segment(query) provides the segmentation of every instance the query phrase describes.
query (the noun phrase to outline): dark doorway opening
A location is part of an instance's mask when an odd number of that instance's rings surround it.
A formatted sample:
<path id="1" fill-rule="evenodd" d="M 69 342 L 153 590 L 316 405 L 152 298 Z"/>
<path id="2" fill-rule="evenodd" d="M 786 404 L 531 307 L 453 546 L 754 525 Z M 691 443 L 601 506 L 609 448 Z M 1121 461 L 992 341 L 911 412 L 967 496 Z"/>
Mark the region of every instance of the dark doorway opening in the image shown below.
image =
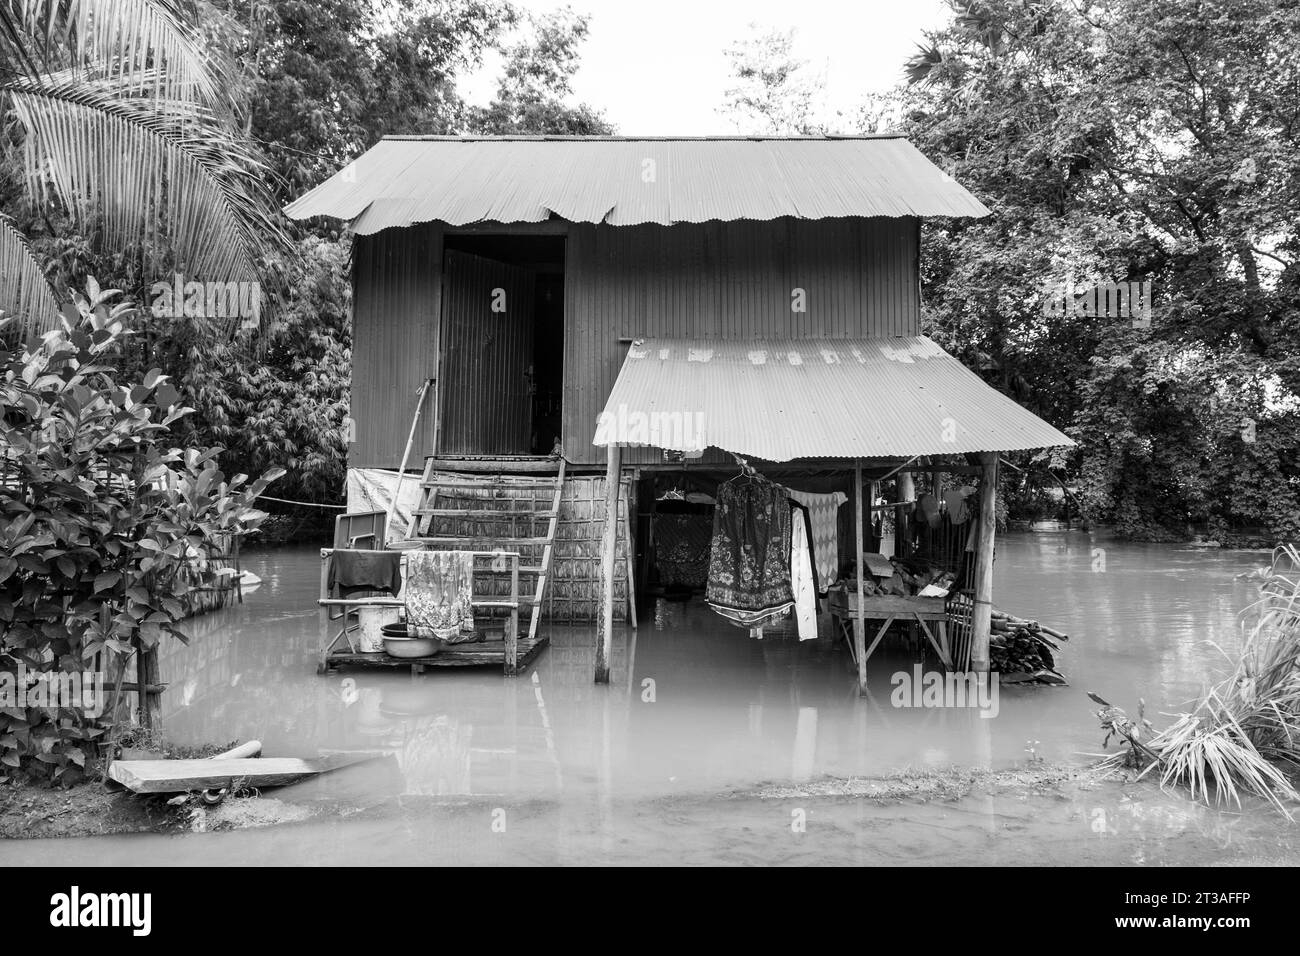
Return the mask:
<path id="1" fill-rule="evenodd" d="M 522 456 L 551 454 L 561 437 L 564 338 L 564 237 L 558 236 L 489 235 L 448 235 L 444 241 L 439 453 L 446 455 L 485 455 Z"/>

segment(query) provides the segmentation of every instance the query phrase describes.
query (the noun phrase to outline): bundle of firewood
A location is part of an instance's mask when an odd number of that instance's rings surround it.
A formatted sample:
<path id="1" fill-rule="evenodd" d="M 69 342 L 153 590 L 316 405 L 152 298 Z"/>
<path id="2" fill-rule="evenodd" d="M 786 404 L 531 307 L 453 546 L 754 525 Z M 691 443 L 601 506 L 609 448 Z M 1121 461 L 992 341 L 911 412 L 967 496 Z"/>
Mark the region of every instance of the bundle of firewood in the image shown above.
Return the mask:
<path id="1" fill-rule="evenodd" d="M 995 609 L 992 613 L 990 644 L 990 659 L 992 670 L 999 673 L 1001 683 L 1021 683 L 1032 682 L 1063 685 L 1067 682 L 1056 669 L 1054 652 L 1060 649 L 1058 641 L 1069 640 L 1066 634 L 1035 621 L 1019 618 Z"/>

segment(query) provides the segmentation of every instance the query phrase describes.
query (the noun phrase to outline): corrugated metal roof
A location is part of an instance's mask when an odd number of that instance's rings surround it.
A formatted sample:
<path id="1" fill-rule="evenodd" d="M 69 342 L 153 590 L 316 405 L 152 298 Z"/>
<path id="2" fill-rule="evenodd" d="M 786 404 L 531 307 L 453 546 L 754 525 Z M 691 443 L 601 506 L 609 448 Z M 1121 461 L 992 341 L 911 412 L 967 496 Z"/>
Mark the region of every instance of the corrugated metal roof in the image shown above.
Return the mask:
<path id="1" fill-rule="evenodd" d="M 570 221 L 625 225 L 743 219 L 937 216 L 980 217 L 990 211 L 902 137 L 641 139 L 607 137 L 385 138 L 343 170 L 286 207 L 285 214 L 298 220 L 322 215 L 348 220 L 359 234 L 437 220 L 460 226 L 480 222 L 541 222 L 554 215 Z"/>
<path id="2" fill-rule="evenodd" d="M 1071 439 L 990 386 L 926 336 L 879 339 L 738 342 L 696 339 L 646 339 L 633 343 L 599 420 L 594 445 L 634 444 L 686 451 L 712 447 L 773 462 L 815 457 L 908 458 L 916 456 L 1033 449 L 1074 444 Z"/>

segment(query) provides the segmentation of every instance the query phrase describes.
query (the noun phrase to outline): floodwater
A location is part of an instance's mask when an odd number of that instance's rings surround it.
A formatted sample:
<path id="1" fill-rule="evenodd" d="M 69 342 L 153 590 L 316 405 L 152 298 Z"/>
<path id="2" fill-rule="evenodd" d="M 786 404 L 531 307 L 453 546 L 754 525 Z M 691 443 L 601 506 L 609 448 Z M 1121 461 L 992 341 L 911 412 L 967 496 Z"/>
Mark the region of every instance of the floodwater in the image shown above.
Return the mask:
<path id="1" fill-rule="evenodd" d="M 1068 632 L 1057 662 L 1070 687 L 1002 687 L 991 720 L 972 709 L 892 707 L 890 676 L 913 666 L 908 652 L 884 645 L 870 661 L 871 696 L 859 698 L 846 651 L 829 637 L 804 644 L 778 633 L 757 642 L 695 603 L 643 606 L 641 628 L 617 634 L 610 685 L 593 685 L 594 638 L 587 629 L 554 628 L 552 645 L 516 680 L 490 668 L 316 673 L 318 550 L 292 549 L 253 553 L 244 562 L 264 583 L 239 606 L 192 621 L 193 644 L 172 649 L 163 660 L 166 735 L 181 743 L 261 739 L 266 754 L 373 753 L 383 758 L 277 792 L 277 799 L 317 814 L 305 822 L 234 832 L 76 839 L 60 845 L 60 861 L 115 864 L 132 863 L 224 864 L 275 863 L 1133 863 L 1300 862 L 1300 829 L 1261 805 L 1231 811 L 1206 808 L 1143 783 L 1066 784 L 896 802 L 800 794 L 826 778 L 876 778 L 965 766 L 995 770 L 1088 764 L 1102 742 L 1087 690 L 1135 712 L 1139 696 L 1158 727 L 1219 677 L 1244 636 L 1238 613 L 1255 599 L 1254 585 L 1236 576 L 1268 563 L 1268 553 L 1121 543 L 1096 534 L 1056 529 L 1001 537 L 994 591 L 999 607 Z M 21 841 L 0 849 L 12 861 L 49 859 L 49 847 Z M 778 799 L 762 793 L 771 786 L 794 788 Z"/>

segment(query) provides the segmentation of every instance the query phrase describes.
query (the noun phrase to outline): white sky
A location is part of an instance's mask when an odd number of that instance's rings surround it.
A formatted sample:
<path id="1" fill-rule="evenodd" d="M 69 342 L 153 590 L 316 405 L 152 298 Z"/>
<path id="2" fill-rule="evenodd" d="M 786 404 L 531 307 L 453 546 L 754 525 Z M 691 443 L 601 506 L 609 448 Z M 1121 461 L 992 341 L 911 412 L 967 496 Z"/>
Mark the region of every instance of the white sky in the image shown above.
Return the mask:
<path id="1" fill-rule="evenodd" d="M 849 124 L 867 92 L 884 92 L 900 80 L 902 65 L 926 31 L 946 21 L 948 7 L 938 0 L 592 0 L 517 0 L 519 6 L 541 13 L 567 5 L 590 16 L 590 32 L 581 52 L 581 67 L 575 78 L 575 99 L 601 109 L 622 135 L 703 135 L 735 132 L 716 111 L 731 83 L 724 49 L 750 34 L 750 22 L 767 29 L 795 29 L 795 56 L 808 62 L 810 70 L 825 73 L 828 113 L 844 112 L 846 133 L 853 131 Z M 499 63 L 494 60 L 461 84 L 462 93 L 473 102 L 485 103 L 491 96 Z"/>

